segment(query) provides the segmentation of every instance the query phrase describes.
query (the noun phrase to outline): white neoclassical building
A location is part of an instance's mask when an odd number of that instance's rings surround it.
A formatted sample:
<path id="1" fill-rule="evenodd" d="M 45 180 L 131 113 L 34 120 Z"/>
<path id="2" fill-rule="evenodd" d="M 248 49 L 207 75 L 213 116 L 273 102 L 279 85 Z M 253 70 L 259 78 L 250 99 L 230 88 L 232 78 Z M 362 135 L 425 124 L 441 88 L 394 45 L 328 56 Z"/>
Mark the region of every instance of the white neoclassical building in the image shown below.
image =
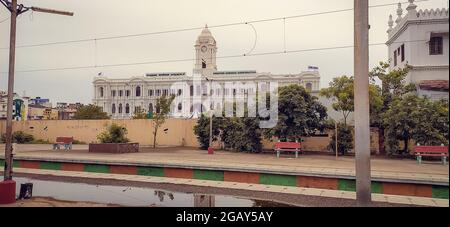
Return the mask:
<path id="1" fill-rule="evenodd" d="M 405 67 L 407 65 L 411 66 L 411 70 L 408 75 L 406 82 L 416 84 L 418 89 L 419 94 L 428 96 L 433 99 L 448 98 L 449 54 L 449 10 L 444 8 L 442 9 L 432 9 L 418 10 L 413 0 L 409 0 L 409 4 L 404 11 L 400 3 L 398 4 L 397 15 L 395 19 L 390 14 L 388 25 L 388 39 L 387 44 L 389 51 L 389 58 L 391 70 Z"/>
<path id="2" fill-rule="evenodd" d="M 120 79 L 110 79 L 103 75 L 95 77 L 93 82 L 94 88 L 94 94 L 93 103 L 101 108 L 115 119 L 127 119 L 132 117 L 135 111 L 142 110 L 146 112 L 156 112 L 156 100 L 161 96 L 173 94 L 176 98 L 171 109 L 171 117 L 186 118 L 196 117 L 200 113 L 207 110 L 204 105 L 196 106 L 195 99 L 207 96 L 207 91 L 210 90 L 211 97 L 210 108 L 219 109 L 225 105 L 225 99 L 219 97 L 227 95 L 235 95 L 235 97 L 244 97 L 249 94 L 255 94 L 257 89 L 269 91 L 269 84 L 275 82 L 280 86 L 292 84 L 300 84 L 313 93 L 317 93 L 320 89 L 320 76 L 317 69 L 305 71 L 295 74 L 288 74 L 276 75 L 269 73 L 260 73 L 251 70 L 245 71 L 219 71 L 216 63 L 217 43 L 207 26 L 202 31 L 195 43 L 195 65 L 192 74 L 180 72 L 148 73 L 142 76 Z M 234 83 L 242 85 L 251 84 L 259 84 L 255 87 L 249 86 L 226 86 Z M 212 86 L 208 89 L 210 81 L 221 86 Z M 196 83 L 195 78 L 199 79 L 201 83 Z"/>

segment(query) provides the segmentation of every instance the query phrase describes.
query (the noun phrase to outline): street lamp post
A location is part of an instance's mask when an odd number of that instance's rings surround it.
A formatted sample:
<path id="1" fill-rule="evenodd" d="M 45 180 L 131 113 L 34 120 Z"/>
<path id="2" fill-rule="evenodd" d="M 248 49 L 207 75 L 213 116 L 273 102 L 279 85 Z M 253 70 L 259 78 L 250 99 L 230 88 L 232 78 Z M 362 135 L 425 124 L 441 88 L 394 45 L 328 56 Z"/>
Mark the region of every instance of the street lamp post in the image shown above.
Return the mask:
<path id="1" fill-rule="evenodd" d="M 207 77 L 204 78 L 209 82 L 209 92 L 208 92 L 210 96 L 210 113 L 209 130 L 209 141 L 208 154 L 213 154 L 214 152 L 214 150 L 212 146 L 213 138 L 213 115 L 214 117 L 213 108 L 215 108 L 211 105 L 212 91 L 212 79 L 210 79 Z"/>
<path id="2" fill-rule="evenodd" d="M 0 181 L 0 204 L 14 203 L 15 199 L 15 183 L 12 179 L 13 148 L 12 145 L 12 121 L 14 86 L 15 60 L 16 34 L 16 22 L 17 16 L 30 10 L 38 12 L 56 14 L 69 16 L 73 16 L 72 12 L 59 11 L 55 10 L 36 7 L 27 7 L 21 4 L 19 5 L 16 0 L 0 0 L 0 3 L 4 5 L 11 13 L 10 24 L 10 43 L 9 62 L 8 83 L 7 106 L 6 138 L 5 153 L 4 178 L 2 183 Z"/>

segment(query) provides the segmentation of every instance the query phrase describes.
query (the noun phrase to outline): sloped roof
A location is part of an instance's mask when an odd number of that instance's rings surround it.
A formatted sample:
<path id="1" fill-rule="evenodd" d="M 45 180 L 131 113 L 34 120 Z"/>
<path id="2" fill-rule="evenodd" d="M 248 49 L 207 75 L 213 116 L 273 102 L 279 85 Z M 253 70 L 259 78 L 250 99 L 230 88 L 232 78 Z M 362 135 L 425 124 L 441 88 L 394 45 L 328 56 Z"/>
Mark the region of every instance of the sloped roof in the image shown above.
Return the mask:
<path id="1" fill-rule="evenodd" d="M 447 80 L 421 80 L 419 84 L 420 89 L 425 90 L 431 90 L 448 91 L 449 89 L 449 81 Z"/>

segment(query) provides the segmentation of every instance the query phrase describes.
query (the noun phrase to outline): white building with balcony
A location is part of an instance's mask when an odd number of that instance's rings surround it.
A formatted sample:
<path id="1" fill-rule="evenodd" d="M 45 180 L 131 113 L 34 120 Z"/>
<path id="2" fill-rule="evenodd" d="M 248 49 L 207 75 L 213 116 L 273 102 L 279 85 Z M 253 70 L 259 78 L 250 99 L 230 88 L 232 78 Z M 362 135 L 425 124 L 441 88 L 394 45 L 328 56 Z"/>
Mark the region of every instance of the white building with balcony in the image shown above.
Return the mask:
<path id="1" fill-rule="evenodd" d="M 213 87 L 210 91 L 213 97 L 220 97 L 224 95 L 245 95 L 256 93 L 256 89 L 248 88 L 243 89 L 236 85 L 236 87 L 226 87 L 227 83 L 245 84 L 256 83 L 263 84 L 258 89 L 269 89 L 267 82 L 277 82 L 279 86 L 283 86 L 291 84 L 300 84 L 313 93 L 318 93 L 320 89 L 320 76 L 318 70 L 310 70 L 294 74 L 281 74 L 276 75 L 269 73 L 259 73 L 252 70 L 230 71 L 219 71 L 216 63 L 217 43 L 207 26 L 202 31 L 194 46 L 196 56 L 194 69 L 192 74 L 181 72 L 149 73 L 142 76 L 137 76 L 124 79 L 112 79 L 102 75 L 95 77 L 93 82 L 94 88 L 94 94 L 93 103 L 101 107 L 114 119 L 130 119 L 136 111 L 152 112 L 156 112 L 156 100 L 163 95 L 175 94 L 177 98 L 171 109 L 171 117 L 188 118 L 196 116 L 210 108 L 202 105 L 195 105 L 195 97 L 201 97 L 206 96 L 208 89 L 208 81 L 212 81 L 222 87 Z M 211 98 L 214 99 L 210 104 L 213 109 L 220 109 L 224 107 L 225 100 L 220 98 Z M 201 85 L 195 84 L 193 75 L 200 75 Z"/>
<path id="2" fill-rule="evenodd" d="M 413 0 L 409 0 L 409 4 L 404 11 L 400 3 L 398 5 L 396 21 L 390 14 L 388 25 L 388 40 L 386 43 L 389 50 L 389 59 L 391 70 L 405 67 L 407 65 L 411 66 L 411 70 L 407 77 L 407 83 L 412 83 L 416 84 L 420 95 L 428 96 L 432 99 L 448 98 L 449 56 L 449 9 L 432 9 L 418 10 Z"/>

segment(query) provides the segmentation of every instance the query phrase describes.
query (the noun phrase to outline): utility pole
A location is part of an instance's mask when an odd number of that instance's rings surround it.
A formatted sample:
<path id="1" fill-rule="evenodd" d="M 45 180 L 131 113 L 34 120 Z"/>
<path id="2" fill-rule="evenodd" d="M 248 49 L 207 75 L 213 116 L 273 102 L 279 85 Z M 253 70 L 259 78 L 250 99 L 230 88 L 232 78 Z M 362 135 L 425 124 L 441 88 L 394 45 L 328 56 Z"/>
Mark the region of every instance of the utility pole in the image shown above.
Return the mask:
<path id="1" fill-rule="evenodd" d="M 338 124 L 335 120 L 335 157 L 337 161 L 338 158 Z"/>
<path id="2" fill-rule="evenodd" d="M 27 7 L 21 4 L 19 5 L 16 0 L 0 0 L 0 3 L 4 5 L 11 13 L 10 23 L 10 44 L 9 63 L 8 86 L 7 109 L 6 139 L 5 154 L 4 181 L 12 181 L 12 165 L 13 161 L 12 150 L 12 120 L 14 88 L 15 58 L 16 34 L 16 22 L 17 16 L 30 10 L 38 12 L 56 14 L 69 16 L 73 16 L 72 12 L 59 11 L 55 10 L 36 7 Z M 15 196 L 15 187 L 14 189 L 14 198 Z"/>
<path id="3" fill-rule="evenodd" d="M 358 206 L 369 206 L 371 201 L 371 184 L 370 161 L 370 136 L 369 113 L 369 65 L 368 61 L 369 55 L 369 29 L 368 16 L 369 12 L 368 4 L 368 0 L 354 0 L 354 64 L 355 84 L 354 88 L 355 124 L 355 142 L 356 164 L 356 198 Z"/>

